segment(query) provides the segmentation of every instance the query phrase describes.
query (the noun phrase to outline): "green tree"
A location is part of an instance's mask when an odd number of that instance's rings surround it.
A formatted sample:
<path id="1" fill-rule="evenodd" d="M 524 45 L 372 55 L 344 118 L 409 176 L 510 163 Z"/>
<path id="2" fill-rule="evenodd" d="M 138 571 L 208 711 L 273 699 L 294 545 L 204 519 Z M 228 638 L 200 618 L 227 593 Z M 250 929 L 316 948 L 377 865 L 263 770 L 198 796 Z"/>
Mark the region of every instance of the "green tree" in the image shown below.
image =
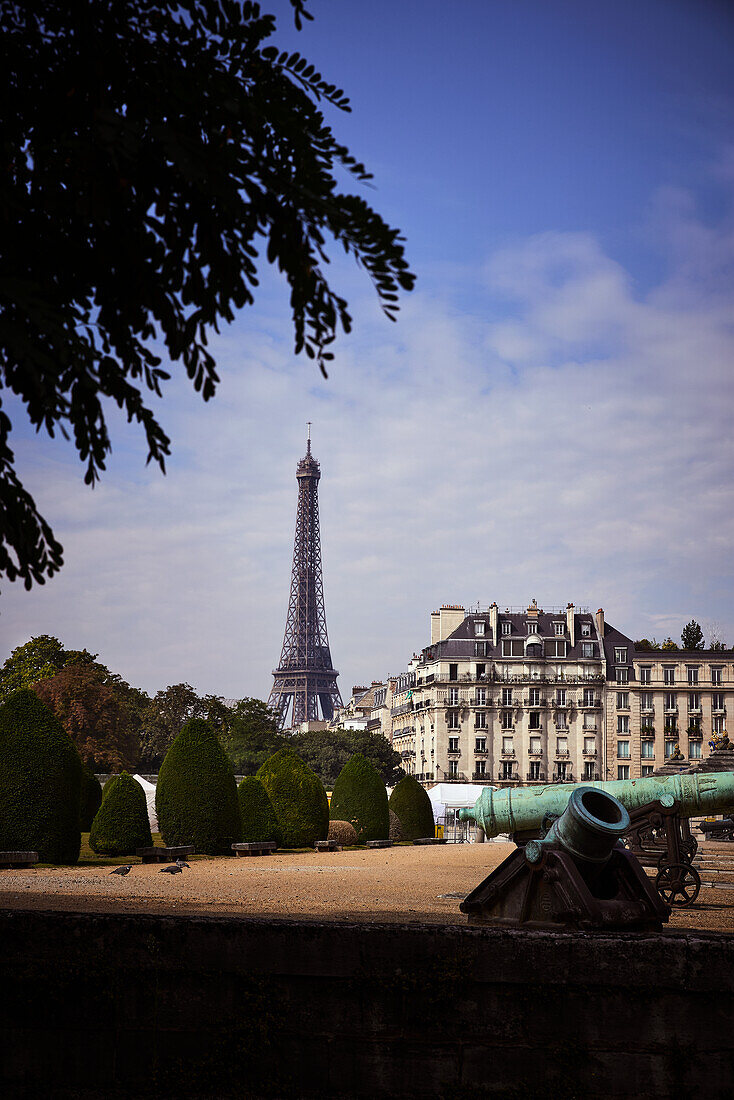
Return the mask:
<path id="1" fill-rule="evenodd" d="M 286 738 L 279 733 L 277 715 L 264 701 L 251 697 L 245 697 L 237 702 L 236 706 L 224 716 L 219 732 L 220 740 L 231 761 L 236 775 L 253 776 L 265 760 L 287 744 Z"/>
<path id="2" fill-rule="evenodd" d="M 161 366 L 161 347 L 171 362 L 181 361 L 196 390 L 208 401 L 219 380 L 207 336 L 254 299 L 260 255 L 281 272 L 289 286 L 296 354 L 303 351 L 325 369 L 338 328 L 351 329 L 348 305 L 325 279 L 328 240 L 352 255 L 370 277 L 386 316 L 394 320 L 399 291 L 413 287 L 399 231 L 388 226 L 361 196 L 340 191 L 338 176 L 363 184 L 372 177 L 326 125 L 323 107 L 349 110 L 348 99 L 298 53 L 282 52 L 270 42 L 276 20 L 250 0 L 161 0 L 88 0 L 82 12 L 63 0 L 0 0 L 0 98 L 8 106 L 3 119 L 3 170 L 0 174 L 0 383 L 21 399 L 35 428 L 71 433 L 91 485 L 98 479 L 111 449 L 104 407 L 110 399 L 144 430 L 150 459 L 163 468 L 171 445 L 146 399 L 160 394 L 169 375 Z M 0 411 L 0 498 L 5 516 L 0 535 L 0 572 L 31 587 L 60 569 L 63 550 L 15 471 L 8 416 Z M 306 0 L 291 0 L 299 28 Z"/>
<path id="3" fill-rule="evenodd" d="M 661 649 L 661 644 L 654 638 L 651 640 L 644 638 L 634 642 L 635 649 L 639 651 L 653 651 Z"/>
<path id="4" fill-rule="evenodd" d="M 675 651 L 679 648 L 669 635 L 661 644 L 661 649 L 667 651 Z"/>
<path id="5" fill-rule="evenodd" d="M 272 803 L 266 790 L 261 781 L 254 776 L 245 776 L 238 786 L 238 798 L 242 821 L 242 840 L 247 842 L 274 841 L 281 847 L 282 841 L 282 833 Z"/>
<path id="6" fill-rule="evenodd" d="M 682 647 L 686 650 L 704 649 L 704 638 L 702 628 L 695 620 L 691 620 L 683 629 L 681 636 Z"/>
<path id="7" fill-rule="evenodd" d="M 210 722 L 213 728 L 219 728 L 227 717 L 228 711 L 221 698 L 213 696 L 199 696 L 188 683 L 180 683 L 159 691 L 143 710 L 140 717 L 140 749 L 143 765 L 154 770 L 159 768 L 166 753 L 186 723 L 192 719 L 202 719 Z"/>
<path id="8" fill-rule="evenodd" d="M 11 696 L 15 691 L 31 687 L 38 682 L 52 677 L 71 664 L 94 664 L 97 655 L 86 651 L 66 650 L 61 642 L 53 636 L 41 635 L 32 637 L 29 641 L 13 650 L 0 670 L 0 703 Z"/>
<path id="9" fill-rule="evenodd" d="M 435 836 L 435 829 L 432 806 L 425 790 L 412 775 L 406 775 L 395 787 L 389 799 L 389 808 L 399 818 L 403 840 L 411 840 Z"/>
<path id="10" fill-rule="evenodd" d="M 231 854 L 231 842 L 239 840 L 241 832 L 241 820 L 235 780 L 231 765 L 211 725 L 204 720 L 193 718 L 185 724 L 168 751 L 161 766 L 156 791 L 156 806 L 159 828 L 167 845 L 194 844 L 196 851 L 212 855 Z"/>
<path id="11" fill-rule="evenodd" d="M 24 689 L 13 695 L 0 706 L 0 850 L 36 850 L 42 863 L 75 863 L 79 855 L 81 839 L 80 819 L 83 765 L 76 749 L 58 720 L 32 690 Z"/>
<path id="12" fill-rule="evenodd" d="M 330 805 L 330 819 L 350 822 L 355 828 L 359 844 L 370 840 L 387 839 L 389 834 L 388 800 L 385 786 L 373 765 L 360 754 L 354 754 L 346 764 L 334 784 Z"/>
<path id="13" fill-rule="evenodd" d="M 112 856 L 133 855 L 138 848 L 152 846 L 153 842 L 149 822 L 146 797 L 141 785 L 124 770 L 120 775 L 109 780 L 104 789 L 102 802 L 92 824 L 89 841 L 90 846 L 95 852 Z"/>
<path id="14" fill-rule="evenodd" d="M 400 765 L 401 759 L 390 743 L 382 734 L 358 730 L 328 730 L 298 733 L 289 738 L 288 743 L 317 774 L 327 788 L 331 788 L 350 757 L 357 753 L 362 755 L 374 766 L 385 786 L 394 786 L 405 773 Z"/>
<path id="15" fill-rule="evenodd" d="M 284 848 L 312 847 L 316 840 L 327 838 L 329 823 L 329 809 L 327 795 L 319 778 L 290 747 L 280 750 L 261 766 L 257 774 L 271 801 L 282 833 L 282 844 Z"/>

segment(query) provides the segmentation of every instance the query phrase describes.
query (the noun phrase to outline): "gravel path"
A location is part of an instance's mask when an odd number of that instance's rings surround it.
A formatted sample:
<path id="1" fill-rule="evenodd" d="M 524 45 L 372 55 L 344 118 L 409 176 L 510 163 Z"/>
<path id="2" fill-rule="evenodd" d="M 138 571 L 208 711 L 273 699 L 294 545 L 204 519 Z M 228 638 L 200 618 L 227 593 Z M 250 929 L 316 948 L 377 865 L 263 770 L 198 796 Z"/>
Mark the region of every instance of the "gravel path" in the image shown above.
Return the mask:
<path id="1" fill-rule="evenodd" d="M 98 912 L 250 915 L 314 919 L 466 923 L 466 918 L 459 910 L 460 900 L 514 849 L 510 843 L 489 843 L 481 845 L 448 845 L 330 853 L 279 853 L 265 857 L 196 859 L 179 875 L 160 874 L 160 865 L 134 865 L 128 876 L 111 875 L 109 867 L 84 866 L 0 871 L 0 908 L 12 908 Z M 702 889 L 695 907 L 674 911 L 667 927 L 734 932 L 734 880 L 730 888 Z M 706 844 L 706 855 L 717 854 L 734 863 L 734 846 Z"/>

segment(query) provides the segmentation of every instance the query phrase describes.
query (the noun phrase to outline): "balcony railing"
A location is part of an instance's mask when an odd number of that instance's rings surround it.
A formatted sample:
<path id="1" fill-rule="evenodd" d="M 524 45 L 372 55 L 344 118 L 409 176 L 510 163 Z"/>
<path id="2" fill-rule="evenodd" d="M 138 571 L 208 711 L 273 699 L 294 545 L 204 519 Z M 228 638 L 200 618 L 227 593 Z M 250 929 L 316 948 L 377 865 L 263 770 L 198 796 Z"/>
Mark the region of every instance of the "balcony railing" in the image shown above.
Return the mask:
<path id="1" fill-rule="evenodd" d="M 554 754 L 555 758 L 562 759 L 569 758 L 570 754 L 570 750 L 557 750 Z"/>
<path id="2" fill-rule="evenodd" d="M 595 709 L 601 707 L 601 697 L 594 697 L 592 698 L 582 698 L 577 704 L 580 709 Z"/>
<path id="3" fill-rule="evenodd" d="M 553 773 L 552 782 L 557 783 L 568 783 L 574 781 L 573 773 L 570 771 L 563 773 Z"/>
<path id="4" fill-rule="evenodd" d="M 598 751 L 596 748 L 584 748 L 583 753 L 584 757 L 597 757 Z"/>
<path id="5" fill-rule="evenodd" d="M 582 782 L 587 781 L 600 781 L 600 775 L 598 771 L 594 771 L 587 774 L 585 773 L 582 777 Z"/>
<path id="6" fill-rule="evenodd" d="M 475 747 L 474 754 L 477 757 L 485 757 L 485 758 L 489 755 L 487 747 L 480 749 Z"/>
<path id="7" fill-rule="evenodd" d="M 543 754 L 542 748 L 536 750 L 530 749 L 529 752 L 529 756 L 535 758 L 542 758 Z"/>
<path id="8" fill-rule="evenodd" d="M 498 774 L 497 779 L 502 782 L 519 782 L 519 774 L 515 772 L 516 773 L 504 774 L 501 770 Z"/>
<path id="9" fill-rule="evenodd" d="M 476 771 L 472 773 L 472 779 L 485 781 L 489 779 L 490 777 L 486 771 Z"/>
<path id="10" fill-rule="evenodd" d="M 541 773 L 535 774 L 531 773 L 527 773 L 526 777 L 527 781 L 532 782 L 545 782 L 545 773 Z"/>
<path id="11" fill-rule="evenodd" d="M 547 698 L 538 696 L 539 697 L 527 696 L 523 698 L 523 706 L 534 708 L 545 707 L 547 704 Z"/>

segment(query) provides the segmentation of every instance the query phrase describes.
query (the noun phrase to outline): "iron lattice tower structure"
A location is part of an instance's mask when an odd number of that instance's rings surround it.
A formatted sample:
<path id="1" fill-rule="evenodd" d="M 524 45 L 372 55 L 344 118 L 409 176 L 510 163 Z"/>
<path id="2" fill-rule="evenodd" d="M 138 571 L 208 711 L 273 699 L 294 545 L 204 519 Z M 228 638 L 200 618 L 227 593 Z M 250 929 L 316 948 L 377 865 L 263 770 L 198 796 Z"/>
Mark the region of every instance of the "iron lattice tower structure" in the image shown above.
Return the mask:
<path id="1" fill-rule="evenodd" d="M 318 483 L 321 475 L 319 462 L 311 455 L 310 427 L 309 423 L 306 455 L 297 465 L 298 498 L 290 595 L 282 650 L 278 668 L 273 672 L 274 680 L 268 704 L 279 713 L 279 728 L 284 728 L 292 705 L 291 725 L 296 728 L 300 723 L 318 719 L 319 704 L 324 720 L 330 720 L 337 705 L 343 705 L 337 682 L 338 672 L 333 668 L 328 639 L 324 603 L 318 501 Z"/>

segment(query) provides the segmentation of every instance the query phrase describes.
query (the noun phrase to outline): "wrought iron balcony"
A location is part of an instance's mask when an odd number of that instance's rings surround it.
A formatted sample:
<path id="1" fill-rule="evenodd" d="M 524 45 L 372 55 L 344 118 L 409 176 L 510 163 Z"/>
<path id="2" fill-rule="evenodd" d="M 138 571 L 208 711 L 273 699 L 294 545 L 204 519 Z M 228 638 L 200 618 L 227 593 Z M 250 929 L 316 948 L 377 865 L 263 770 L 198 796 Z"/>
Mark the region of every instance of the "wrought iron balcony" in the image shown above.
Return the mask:
<path id="1" fill-rule="evenodd" d="M 472 773 L 472 780 L 480 780 L 485 781 L 492 777 L 485 771 L 476 771 Z"/>
<path id="2" fill-rule="evenodd" d="M 520 781 L 518 773 L 504 774 L 501 770 L 498 774 L 497 779 L 501 782 L 518 782 Z"/>
<path id="3" fill-rule="evenodd" d="M 584 757 L 591 757 L 595 758 L 598 754 L 597 748 L 589 749 L 591 748 L 584 748 L 583 753 Z"/>
<path id="4" fill-rule="evenodd" d="M 544 773 L 539 773 L 536 775 L 531 773 L 527 773 L 526 777 L 527 781 L 532 782 L 545 782 L 546 777 Z"/>

